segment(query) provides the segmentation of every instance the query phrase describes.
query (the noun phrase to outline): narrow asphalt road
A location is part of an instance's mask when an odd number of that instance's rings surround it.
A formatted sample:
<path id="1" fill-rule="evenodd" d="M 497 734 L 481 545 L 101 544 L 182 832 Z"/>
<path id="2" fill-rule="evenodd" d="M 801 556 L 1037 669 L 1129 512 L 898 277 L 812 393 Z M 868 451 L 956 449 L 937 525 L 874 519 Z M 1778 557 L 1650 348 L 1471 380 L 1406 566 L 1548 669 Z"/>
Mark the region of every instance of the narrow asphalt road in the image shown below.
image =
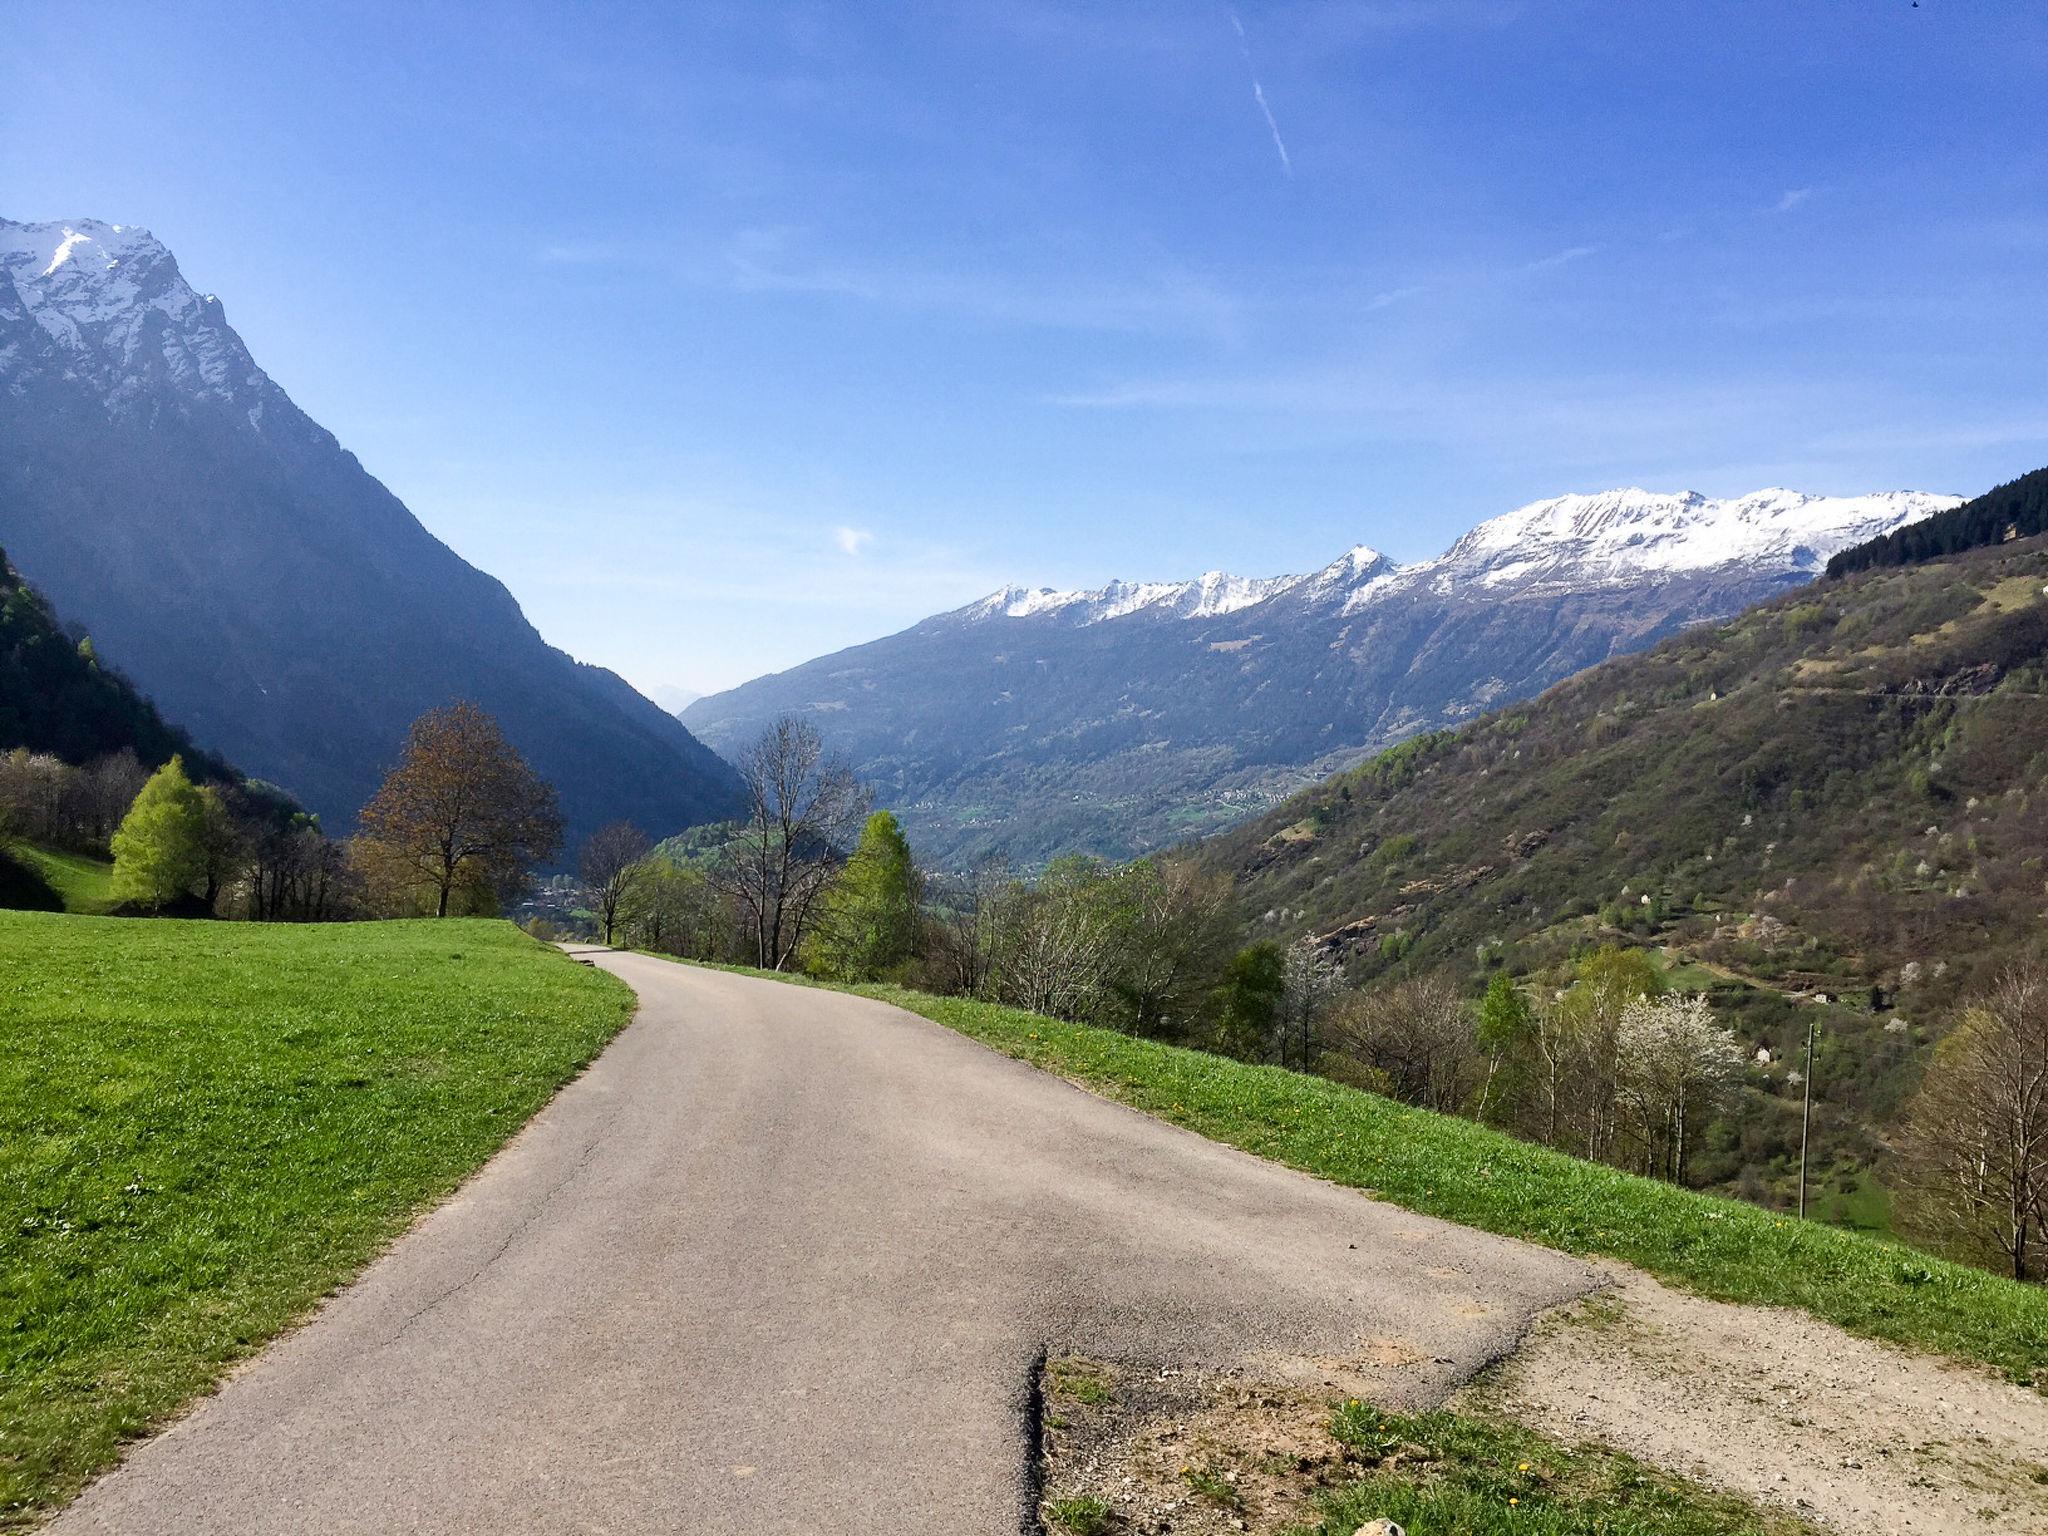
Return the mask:
<path id="1" fill-rule="evenodd" d="M 589 958 L 630 982 L 642 1000 L 637 1021 L 490 1165 L 321 1312 L 89 1491 L 52 1529 L 62 1533 L 654 1532 L 1013 1533 L 1029 1525 L 1029 1388 L 1041 1352 L 1073 1350 L 1146 1363 L 1308 1370 L 1404 1405 L 1431 1401 L 1511 1344 L 1534 1313 L 1589 1289 L 1592 1272 L 1569 1258 L 1419 1217 L 1268 1164 L 1112 1104 L 901 1011 L 864 999 L 605 952 Z"/>

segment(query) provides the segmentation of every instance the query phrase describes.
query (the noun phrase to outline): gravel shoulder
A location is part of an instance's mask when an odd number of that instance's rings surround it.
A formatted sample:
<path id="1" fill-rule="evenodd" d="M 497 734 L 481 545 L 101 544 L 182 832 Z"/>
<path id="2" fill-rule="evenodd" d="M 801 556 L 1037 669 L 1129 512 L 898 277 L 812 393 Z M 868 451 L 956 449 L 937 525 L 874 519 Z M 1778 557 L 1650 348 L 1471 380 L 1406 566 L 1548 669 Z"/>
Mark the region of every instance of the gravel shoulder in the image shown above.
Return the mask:
<path id="1" fill-rule="evenodd" d="M 1542 1320 L 1502 1368 L 1462 1397 L 1564 1440 L 1593 1439 L 1718 1487 L 1796 1512 L 1845 1532 L 1898 1531 L 1930 1536 L 1991 1530 L 2022 1536 L 2048 1533 L 2048 1395 L 2011 1385 L 1988 1371 L 1858 1338 L 1800 1312 L 1724 1304 L 1673 1290 L 1638 1272 L 1613 1264 L 1608 1290 Z"/>

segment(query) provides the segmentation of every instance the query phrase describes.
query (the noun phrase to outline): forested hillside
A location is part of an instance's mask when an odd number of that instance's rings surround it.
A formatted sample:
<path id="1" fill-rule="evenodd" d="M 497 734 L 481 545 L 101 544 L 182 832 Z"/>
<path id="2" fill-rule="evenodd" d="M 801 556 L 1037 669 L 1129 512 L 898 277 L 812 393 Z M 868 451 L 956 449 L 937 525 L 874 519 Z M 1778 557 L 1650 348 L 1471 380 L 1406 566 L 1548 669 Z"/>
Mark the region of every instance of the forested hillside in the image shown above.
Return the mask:
<path id="1" fill-rule="evenodd" d="M 2048 533 L 2048 467 L 2002 485 L 1966 503 L 1836 554 L 1828 563 L 1827 575 L 1838 577 L 1873 568 L 1917 563 L 2015 539 Z"/>
<path id="2" fill-rule="evenodd" d="M 88 637 L 69 635 L 42 596 L 27 584 L 0 551 L 0 753 L 17 748 L 56 756 L 76 765 L 126 749 L 151 767 L 181 752 L 193 770 L 205 777 L 226 777 L 231 771 L 223 759 L 197 750 L 184 733 L 166 722 L 155 707 L 118 671 L 101 661 Z"/>
<path id="3" fill-rule="evenodd" d="M 2008 958 L 2041 948 L 2048 889 L 2048 540 L 2037 538 L 1823 584 L 1578 675 L 1528 704 L 1407 743 L 1196 849 L 1198 861 L 1234 880 L 1249 934 L 1284 939 L 1311 933 L 1360 980 L 1421 972 L 1547 974 L 1570 956 L 1613 939 L 1643 946 L 1691 986 L 1706 988 L 1761 1061 L 1762 1085 L 1701 1165 L 1702 1176 L 1779 1186 L 1797 1119 L 1797 1051 L 1818 1006 L 1824 1127 L 1844 1168 L 1864 1168 L 1950 1010 Z"/>

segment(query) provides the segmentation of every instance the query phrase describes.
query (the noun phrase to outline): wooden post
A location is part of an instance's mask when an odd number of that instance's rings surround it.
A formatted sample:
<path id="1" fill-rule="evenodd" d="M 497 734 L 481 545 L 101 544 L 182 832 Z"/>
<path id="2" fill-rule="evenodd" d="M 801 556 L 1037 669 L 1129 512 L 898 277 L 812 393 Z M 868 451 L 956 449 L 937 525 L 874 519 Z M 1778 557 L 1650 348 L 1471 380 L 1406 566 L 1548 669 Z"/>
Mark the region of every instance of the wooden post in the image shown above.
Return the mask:
<path id="1" fill-rule="evenodd" d="M 1811 1120 L 1815 1042 L 1819 1021 L 1816 1015 L 1810 1019 L 1807 1034 L 1805 1072 L 1803 1081 L 1804 1097 L 1802 1124 L 1798 1202 L 1798 1217 L 1803 1221 L 1806 1217 L 1808 1178 L 1808 1149 Z"/>

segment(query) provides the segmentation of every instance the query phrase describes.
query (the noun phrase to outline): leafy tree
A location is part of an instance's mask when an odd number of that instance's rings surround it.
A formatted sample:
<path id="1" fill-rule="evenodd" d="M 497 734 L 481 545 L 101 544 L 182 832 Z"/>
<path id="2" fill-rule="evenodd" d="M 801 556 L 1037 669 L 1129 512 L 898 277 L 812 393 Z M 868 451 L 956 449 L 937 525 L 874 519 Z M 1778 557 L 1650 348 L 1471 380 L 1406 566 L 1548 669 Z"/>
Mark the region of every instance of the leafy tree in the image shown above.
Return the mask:
<path id="1" fill-rule="evenodd" d="M 561 822 L 554 789 L 531 770 L 504 737 L 494 718 L 472 703 L 461 702 L 423 714 L 413 723 L 400 761 L 359 818 L 369 863 L 430 892 L 436 916 L 446 917 L 456 893 L 495 894 L 501 901 L 518 889 L 530 869 L 551 859 L 561 844 Z"/>
<path id="2" fill-rule="evenodd" d="M 1271 940 L 1260 940 L 1238 951 L 1227 964 L 1217 993 L 1220 1045 L 1232 1054 L 1245 1059 L 1257 1059 L 1275 1030 L 1286 989 L 1286 964 L 1284 950 Z"/>
<path id="3" fill-rule="evenodd" d="M 1531 1031 L 1537 1070 L 1544 1097 L 1542 1138 L 1552 1146 L 1569 1140 L 1584 1147 L 1583 1156 L 1600 1161 L 1608 1155 L 1617 1126 L 1617 1098 L 1621 1068 L 1621 1017 L 1631 1002 L 1661 995 L 1666 988 L 1662 974 L 1644 951 L 1606 945 L 1577 962 L 1574 980 L 1562 997 L 1538 1010 Z"/>
<path id="4" fill-rule="evenodd" d="M 660 851 L 635 866 L 627 886 L 622 919 L 639 944 L 652 951 L 717 960 L 729 956 L 732 924 L 703 870 L 680 865 Z"/>
<path id="5" fill-rule="evenodd" d="M 1228 882 L 1216 873 L 1201 871 L 1186 859 L 1144 859 L 1112 873 L 1103 886 L 1103 910 L 1113 936 L 1107 959 L 1108 1023 L 1140 1036 L 1185 1039 L 1194 1033 L 1217 980 L 1217 959 L 1227 943 Z"/>
<path id="6" fill-rule="evenodd" d="M 923 880 L 897 818 L 886 810 L 871 813 L 853 853 L 825 893 L 816 925 L 806 945 L 807 968 L 825 977 L 849 981 L 870 980 L 886 976 L 912 958 L 918 942 Z"/>
<path id="7" fill-rule="evenodd" d="M 203 901 L 210 911 L 224 889 L 236 876 L 242 855 L 242 839 L 223 795 L 216 786 L 204 785 L 197 789 L 200 808 L 200 849 L 202 864 Z"/>
<path id="8" fill-rule="evenodd" d="M 181 755 L 176 755 L 147 781 L 111 839 L 114 856 L 113 891 L 115 898 L 157 911 L 190 893 L 207 873 L 208 810 L 203 795 L 187 775 Z"/>
<path id="9" fill-rule="evenodd" d="M 1518 1060 L 1533 1042 L 1534 1015 L 1527 999 L 1506 972 L 1494 973 L 1478 1007 L 1475 1042 L 1487 1059 L 1487 1068 L 1475 1114 L 1480 1121 L 1488 1123 L 1503 1101 L 1515 1102 L 1520 1096 Z"/>
<path id="10" fill-rule="evenodd" d="M 602 827 L 586 841 L 579 856 L 579 868 L 586 892 L 600 919 L 603 943 L 610 946 L 634 881 L 651 847 L 648 837 L 628 821 L 617 821 Z"/>

